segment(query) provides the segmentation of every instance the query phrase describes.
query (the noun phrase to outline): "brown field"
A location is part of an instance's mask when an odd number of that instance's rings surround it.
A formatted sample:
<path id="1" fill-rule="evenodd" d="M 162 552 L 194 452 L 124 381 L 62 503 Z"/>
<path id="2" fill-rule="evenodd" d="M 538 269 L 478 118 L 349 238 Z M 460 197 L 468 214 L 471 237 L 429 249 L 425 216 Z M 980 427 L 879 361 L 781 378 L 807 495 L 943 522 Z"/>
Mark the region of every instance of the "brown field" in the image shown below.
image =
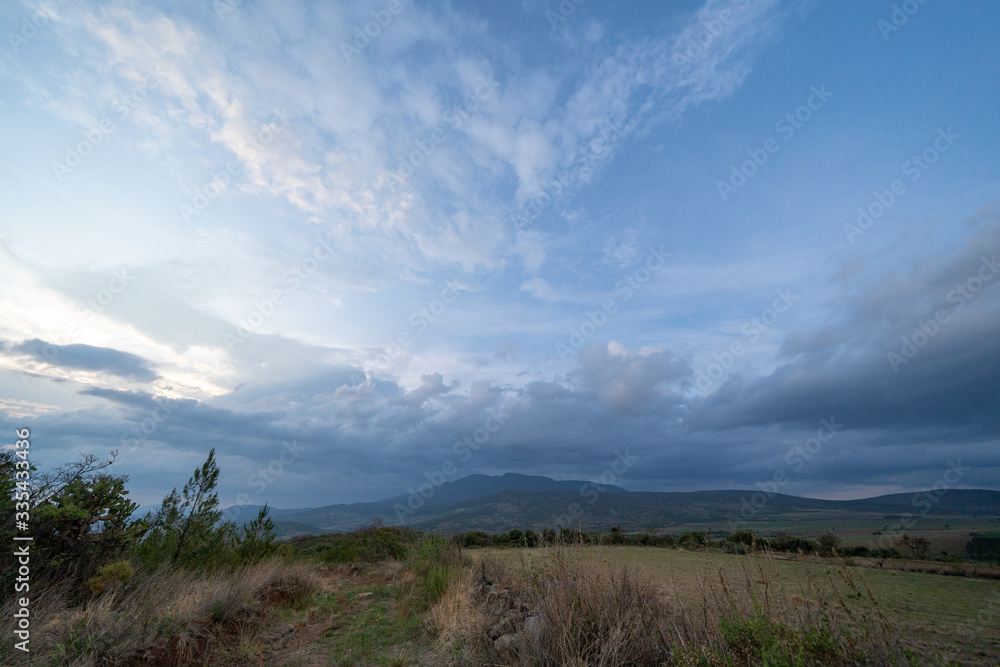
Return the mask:
<path id="1" fill-rule="evenodd" d="M 922 654 L 940 656 L 940 665 L 957 659 L 962 664 L 1000 665 L 1000 580 L 920 573 L 886 569 L 851 567 L 850 571 L 861 576 L 871 591 L 901 644 Z M 666 597 L 676 599 L 690 609 L 703 605 L 708 578 L 717 578 L 720 570 L 731 580 L 738 580 L 747 575 L 747 559 L 766 559 L 766 568 L 772 571 L 782 596 L 809 596 L 810 576 L 816 581 L 839 579 L 839 563 L 828 559 L 775 556 L 738 556 L 715 552 L 621 546 L 584 546 L 565 549 L 570 558 L 597 563 L 624 565 L 651 578 Z M 465 551 L 476 560 L 493 559 L 513 564 L 523 561 L 529 568 L 533 559 L 546 559 L 551 549 L 509 550 L 485 549 Z"/>

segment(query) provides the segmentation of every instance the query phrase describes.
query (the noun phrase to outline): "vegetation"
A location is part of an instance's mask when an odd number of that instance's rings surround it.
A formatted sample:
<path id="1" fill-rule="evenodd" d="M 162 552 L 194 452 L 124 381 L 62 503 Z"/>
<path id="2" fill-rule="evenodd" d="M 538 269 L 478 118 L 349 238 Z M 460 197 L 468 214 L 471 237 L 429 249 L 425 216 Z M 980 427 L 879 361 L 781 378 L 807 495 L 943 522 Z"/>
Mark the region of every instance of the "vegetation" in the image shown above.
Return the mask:
<path id="1" fill-rule="evenodd" d="M 615 523 L 605 532 L 569 528 L 511 529 L 495 534 L 474 530 L 445 537 L 375 521 L 358 531 L 277 540 L 267 504 L 243 527 L 222 520 L 216 490 L 220 474 L 213 450 L 180 490 L 171 490 L 157 512 L 135 519 L 125 477 L 108 472 L 116 454 L 102 460 L 92 456 L 38 475 L 30 516 L 38 557 L 32 560 L 32 653 L 15 656 L 10 641 L 0 646 L 0 663 L 45 665 L 320 664 L 757 665 L 947 664 L 943 648 L 913 643 L 911 627 L 938 628 L 942 637 L 962 635 L 969 646 L 964 659 L 1000 650 L 978 626 L 995 616 L 988 593 L 1000 601 L 1000 582 L 970 589 L 969 576 L 1000 578 L 1000 570 L 984 563 L 997 555 L 998 537 L 974 534 L 966 549 L 974 564 L 930 554 L 925 540 L 903 533 L 890 548 L 842 544 L 840 537 L 829 532 L 812 539 L 780 532 L 761 536 L 746 528 L 730 532 L 644 530 L 630 533 Z M 1 532 L 10 538 L 19 459 L 0 452 Z M 9 584 L 0 596 L 0 631 L 11 637 L 15 601 Z M 917 581 L 906 570 L 966 576 Z M 6 558 L 0 576 L 9 583 L 14 569 Z M 926 597 L 925 610 L 915 615 L 910 605 Z M 853 564 L 873 568 L 865 576 Z"/>

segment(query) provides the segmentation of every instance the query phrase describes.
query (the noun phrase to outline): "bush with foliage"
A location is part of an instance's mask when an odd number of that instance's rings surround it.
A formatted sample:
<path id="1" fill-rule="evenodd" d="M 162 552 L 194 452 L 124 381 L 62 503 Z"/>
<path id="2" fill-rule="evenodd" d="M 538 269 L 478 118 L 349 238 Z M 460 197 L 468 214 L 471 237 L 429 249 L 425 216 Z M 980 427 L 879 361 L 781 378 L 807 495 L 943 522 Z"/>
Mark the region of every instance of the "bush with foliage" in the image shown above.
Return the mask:
<path id="1" fill-rule="evenodd" d="M 976 560 L 989 561 L 1000 561 L 1000 537 L 991 537 L 979 535 L 975 535 L 966 545 L 966 552 L 969 557 Z"/>
<path id="2" fill-rule="evenodd" d="M 783 532 L 762 540 L 766 547 L 773 551 L 791 553 L 800 553 L 809 554 L 817 552 L 817 544 L 810 540 L 804 538 L 792 536 Z"/>
<path id="3" fill-rule="evenodd" d="M 389 559 L 402 560 L 407 557 L 413 544 L 419 540 L 423 533 L 409 528 L 383 525 L 380 519 L 376 519 L 371 525 L 351 533 L 339 533 L 320 535 L 305 535 L 292 538 L 290 543 L 299 557 L 316 558 L 331 563 L 372 563 Z"/>
<path id="4" fill-rule="evenodd" d="M 32 574 L 34 583 L 40 584 L 49 579 L 68 582 L 72 591 L 79 592 L 85 590 L 87 580 L 103 565 L 127 555 L 130 548 L 145 534 L 146 524 L 130 519 L 137 505 L 127 499 L 127 476 L 106 473 L 119 454 L 114 450 L 108 459 L 99 459 L 93 455 L 85 455 L 79 461 L 58 467 L 51 471 L 35 472 L 32 466 L 33 488 L 30 495 L 17 487 L 17 473 L 25 467 L 14 452 L 5 451 L 0 456 L 0 513 L 3 522 L 0 526 L 0 537 L 6 540 L 12 536 L 15 502 L 27 502 L 29 506 L 33 544 Z M 13 574 L 13 561 L 5 555 L 0 576 L 5 585 L 3 595 L 10 594 L 14 587 L 7 585 Z"/>
<path id="5" fill-rule="evenodd" d="M 707 546 L 709 542 L 708 531 L 682 531 L 678 537 L 678 544 L 683 547 L 692 548 L 699 548 Z"/>

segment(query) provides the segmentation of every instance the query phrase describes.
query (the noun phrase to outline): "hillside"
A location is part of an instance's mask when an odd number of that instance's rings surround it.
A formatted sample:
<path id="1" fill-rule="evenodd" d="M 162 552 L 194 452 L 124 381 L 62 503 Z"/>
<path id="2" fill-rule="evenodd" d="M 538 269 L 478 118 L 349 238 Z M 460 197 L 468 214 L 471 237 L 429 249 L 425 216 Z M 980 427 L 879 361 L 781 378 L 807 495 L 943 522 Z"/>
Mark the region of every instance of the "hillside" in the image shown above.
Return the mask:
<path id="1" fill-rule="evenodd" d="M 630 533 L 651 528 L 674 530 L 732 530 L 739 527 L 752 527 L 759 530 L 824 530 L 830 528 L 853 526 L 870 531 L 890 527 L 908 514 L 923 519 L 924 524 L 948 521 L 962 523 L 962 517 L 990 519 L 1000 528 L 1000 492 L 987 490 L 951 490 L 939 497 L 920 493 L 895 494 L 849 501 L 831 501 L 776 494 L 759 507 L 748 505 L 752 498 L 759 504 L 761 495 L 749 490 L 678 492 L 631 492 L 609 485 L 602 494 L 588 481 L 558 481 L 545 477 L 509 473 L 501 476 L 473 475 L 441 485 L 417 510 L 413 510 L 400 523 L 397 510 L 408 507 L 409 496 L 399 496 L 375 502 L 333 505 L 303 509 L 274 509 L 273 518 L 281 524 L 281 537 L 297 534 L 350 531 L 365 525 L 380 516 L 386 524 L 402 523 L 427 532 L 448 533 L 476 530 L 502 532 L 516 528 L 581 527 L 585 530 L 606 530 L 617 524 Z M 258 506 L 240 506 L 236 521 L 248 520 L 256 514 Z"/>

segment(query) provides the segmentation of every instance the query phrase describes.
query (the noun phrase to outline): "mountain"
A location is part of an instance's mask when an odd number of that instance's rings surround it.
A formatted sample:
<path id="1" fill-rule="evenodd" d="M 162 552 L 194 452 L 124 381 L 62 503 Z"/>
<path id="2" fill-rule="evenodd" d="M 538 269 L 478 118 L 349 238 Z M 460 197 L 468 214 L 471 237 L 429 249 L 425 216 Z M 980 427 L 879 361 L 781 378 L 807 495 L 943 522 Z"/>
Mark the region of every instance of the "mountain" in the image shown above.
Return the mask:
<path id="1" fill-rule="evenodd" d="M 405 510 L 406 524 L 430 516 L 436 516 L 450 507 L 498 493 L 549 493 L 578 495 L 582 487 L 593 487 L 591 482 L 576 480 L 557 481 L 547 477 L 507 473 L 501 476 L 471 475 L 433 487 L 433 494 L 418 495 L 419 487 L 410 488 L 412 493 L 374 502 L 332 505 L 307 509 L 273 509 L 272 516 L 285 522 L 304 524 L 327 532 L 350 531 L 371 523 L 373 518 L 380 517 L 388 524 L 400 523 L 400 512 Z M 256 515 L 261 506 L 233 506 L 225 510 L 226 514 L 238 523 L 248 521 Z M 603 493 L 613 495 L 629 494 L 627 490 L 611 485 L 605 485 Z"/>
<path id="2" fill-rule="evenodd" d="M 780 494 L 768 495 L 752 490 L 680 492 L 630 492 L 615 486 L 599 487 L 584 481 L 558 481 L 545 477 L 510 473 L 500 476 L 473 475 L 440 485 L 426 498 L 405 495 L 374 502 L 334 505 L 305 509 L 274 509 L 272 515 L 281 525 L 281 535 L 350 531 L 368 524 L 377 516 L 389 524 L 403 524 L 428 532 L 448 533 L 476 530 L 491 532 L 564 526 L 605 531 L 618 524 L 629 533 L 652 528 L 674 530 L 751 528 L 760 531 L 793 530 L 820 531 L 849 524 L 871 530 L 893 525 L 902 516 L 955 517 L 951 523 L 960 523 L 960 517 L 1000 517 L 1000 492 L 985 490 L 955 490 L 888 495 L 849 501 L 820 500 Z M 256 516 L 259 505 L 226 508 L 233 520 L 240 524 Z"/>

